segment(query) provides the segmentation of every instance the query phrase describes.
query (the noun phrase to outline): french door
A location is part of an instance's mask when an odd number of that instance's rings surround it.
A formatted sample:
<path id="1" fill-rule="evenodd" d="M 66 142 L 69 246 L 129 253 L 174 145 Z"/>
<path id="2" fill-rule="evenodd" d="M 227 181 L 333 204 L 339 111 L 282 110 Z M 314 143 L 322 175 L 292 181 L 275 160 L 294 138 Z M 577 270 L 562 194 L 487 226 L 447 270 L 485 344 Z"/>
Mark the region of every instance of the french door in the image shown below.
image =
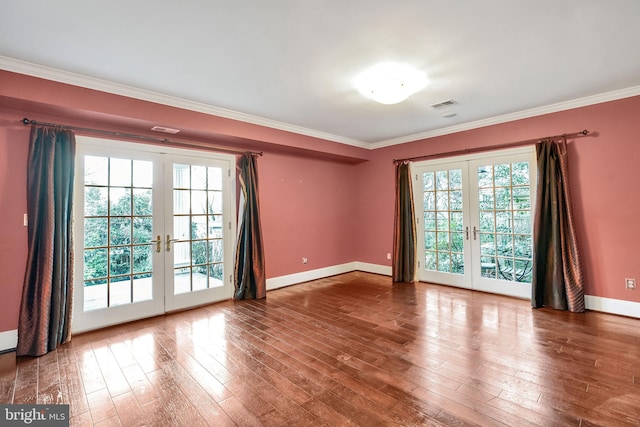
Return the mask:
<path id="1" fill-rule="evenodd" d="M 135 144 L 130 144 L 78 136 L 74 212 L 75 230 L 74 331 L 79 332 L 160 314 L 166 312 L 230 298 L 233 292 L 232 277 L 234 233 L 234 179 L 231 175 L 235 162 L 234 156 L 164 148 Z"/>
<path id="2" fill-rule="evenodd" d="M 445 160 L 428 161 L 414 164 L 412 170 L 415 181 L 414 196 L 416 203 L 419 257 L 418 262 L 420 280 L 530 299 L 533 262 L 532 233 L 532 217 L 536 178 L 535 152 L 531 147 L 523 149 L 515 149 Z"/>

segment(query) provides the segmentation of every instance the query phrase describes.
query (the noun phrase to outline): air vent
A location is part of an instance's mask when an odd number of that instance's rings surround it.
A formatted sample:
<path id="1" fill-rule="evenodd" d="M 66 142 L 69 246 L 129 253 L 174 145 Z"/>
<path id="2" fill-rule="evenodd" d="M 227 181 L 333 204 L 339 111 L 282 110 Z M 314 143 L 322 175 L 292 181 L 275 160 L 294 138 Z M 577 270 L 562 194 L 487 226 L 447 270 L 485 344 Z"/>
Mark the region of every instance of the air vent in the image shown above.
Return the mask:
<path id="1" fill-rule="evenodd" d="M 432 108 L 437 109 L 441 109 L 452 106 L 456 104 L 457 104 L 454 100 L 450 99 L 439 103 L 433 104 L 431 106 Z"/>
<path id="2" fill-rule="evenodd" d="M 154 126 L 154 127 L 150 129 L 153 131 L 171 134 L 176 134 L 181 131 L 180 130 L 161 126 Z"/>

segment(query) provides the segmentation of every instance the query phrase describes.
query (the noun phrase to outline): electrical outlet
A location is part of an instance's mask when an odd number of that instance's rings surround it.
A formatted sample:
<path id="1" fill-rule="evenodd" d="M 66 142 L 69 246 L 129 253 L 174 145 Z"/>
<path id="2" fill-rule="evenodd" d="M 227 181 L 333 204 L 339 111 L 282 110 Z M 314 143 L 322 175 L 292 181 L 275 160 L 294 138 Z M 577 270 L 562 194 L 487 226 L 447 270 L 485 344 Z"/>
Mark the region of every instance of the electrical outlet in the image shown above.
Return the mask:
<path id="1" fill-rule="evenodd" d="M 387 260 L 390 260 L 391 258 L 391 253 L 387 253 Z"/>
<path id="2" fill-rule="evenodd" d="M 636 290 L 636 279 L 634 278 L 625 278 L 625 285 L 627 290 Z"/>
<path id="3" fill-rule="evenodd" d="M 302 263 L 305 264 L 309 263 L 308 262 L 308 258 L 304 257 L 302 259 Z"/>

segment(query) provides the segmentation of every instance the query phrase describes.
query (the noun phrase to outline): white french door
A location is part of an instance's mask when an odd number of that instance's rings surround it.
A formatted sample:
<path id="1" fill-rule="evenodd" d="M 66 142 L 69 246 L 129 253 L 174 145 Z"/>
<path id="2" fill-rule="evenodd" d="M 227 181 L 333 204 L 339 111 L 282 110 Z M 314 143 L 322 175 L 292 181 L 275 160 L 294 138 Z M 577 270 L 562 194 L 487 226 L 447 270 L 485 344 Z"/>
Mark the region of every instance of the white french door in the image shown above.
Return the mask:
<path id="1" fill-rule="evenodd" d="M 230 176 L 236 162 L 233 156 L 167 148 L 133 144 L 78 136 L 74 212 L 75 252 L 76 256 L 74 276 L 74 331 L 78 332 L 152 316 L 166 312 L 230 298 L 233 292 L 232 274 L 235 227 L 234 177 Z"/>
<path id="2" fill-rule="evenodd" d="M 450 159 L 420 162 L 413 165 L 412 170 L 415 181 L 414 196 L 417 215 L 419 280 L 450 285 L 530 299 L 533 262 L 532 233 L 532 217 L 536 180 L 535 152 L 531 146 L 524 149 L 515 149 Z"/>
<path id="3" fill-rule="evenodd" d="M 166 283 L 165 302 L 165 309 L 169 311 L 230 298 L 232 294 L 233 234 L 231 207 L 236 207 L 230 189 L 232 177 L 230 171 L 234 169 L 232 161 L 198 157 L 172 156 L 165 159 L 165 184 L 166 194 L 171 196 L 165 198 L 165 213 L 164 238 L 165 270 L 164 275 Z"/>

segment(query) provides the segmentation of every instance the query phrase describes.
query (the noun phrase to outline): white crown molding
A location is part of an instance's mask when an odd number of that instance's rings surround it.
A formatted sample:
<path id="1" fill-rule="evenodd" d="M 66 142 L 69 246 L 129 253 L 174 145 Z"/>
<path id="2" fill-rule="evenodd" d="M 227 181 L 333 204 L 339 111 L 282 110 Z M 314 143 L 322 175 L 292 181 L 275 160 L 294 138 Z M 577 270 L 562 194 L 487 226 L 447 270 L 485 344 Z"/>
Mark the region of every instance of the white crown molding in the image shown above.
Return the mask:
<path id="1" fill-rule="evenodd" d="M 441 136 L 484 127 L 533 117 L 611 101 L 640 95 L 640 85 L 628 88 L 609 92 L 554 104 L 507 114 L 462 124 L 386 140 L 369 144 L 369 149 L 375 149 Z"/>
<path id="2" fill-rule="evenodd" d="M 256 116 L 240 112 L 137 88 L 35 64 L 0 55 L 0 69 L 58 82 L 160 104 L 230 119 L 316 138 L 372 150 L 479 128 L 547 114 L 640 95 L 640 86 L 636 86 L 572 100 L 475 121 L 372 143 L 362 141 Z"/>
<path id="3" fill-rule="evenodd" d="M 43 79 L 132 98 L 207 114 L 289 132 L 362 148 L 369 148 L 369 143 L 345 137 L 273 120 L 240 112 L 150 91 L 69 72 L 35 64 L 0 55 L 0 69 Z"/>

